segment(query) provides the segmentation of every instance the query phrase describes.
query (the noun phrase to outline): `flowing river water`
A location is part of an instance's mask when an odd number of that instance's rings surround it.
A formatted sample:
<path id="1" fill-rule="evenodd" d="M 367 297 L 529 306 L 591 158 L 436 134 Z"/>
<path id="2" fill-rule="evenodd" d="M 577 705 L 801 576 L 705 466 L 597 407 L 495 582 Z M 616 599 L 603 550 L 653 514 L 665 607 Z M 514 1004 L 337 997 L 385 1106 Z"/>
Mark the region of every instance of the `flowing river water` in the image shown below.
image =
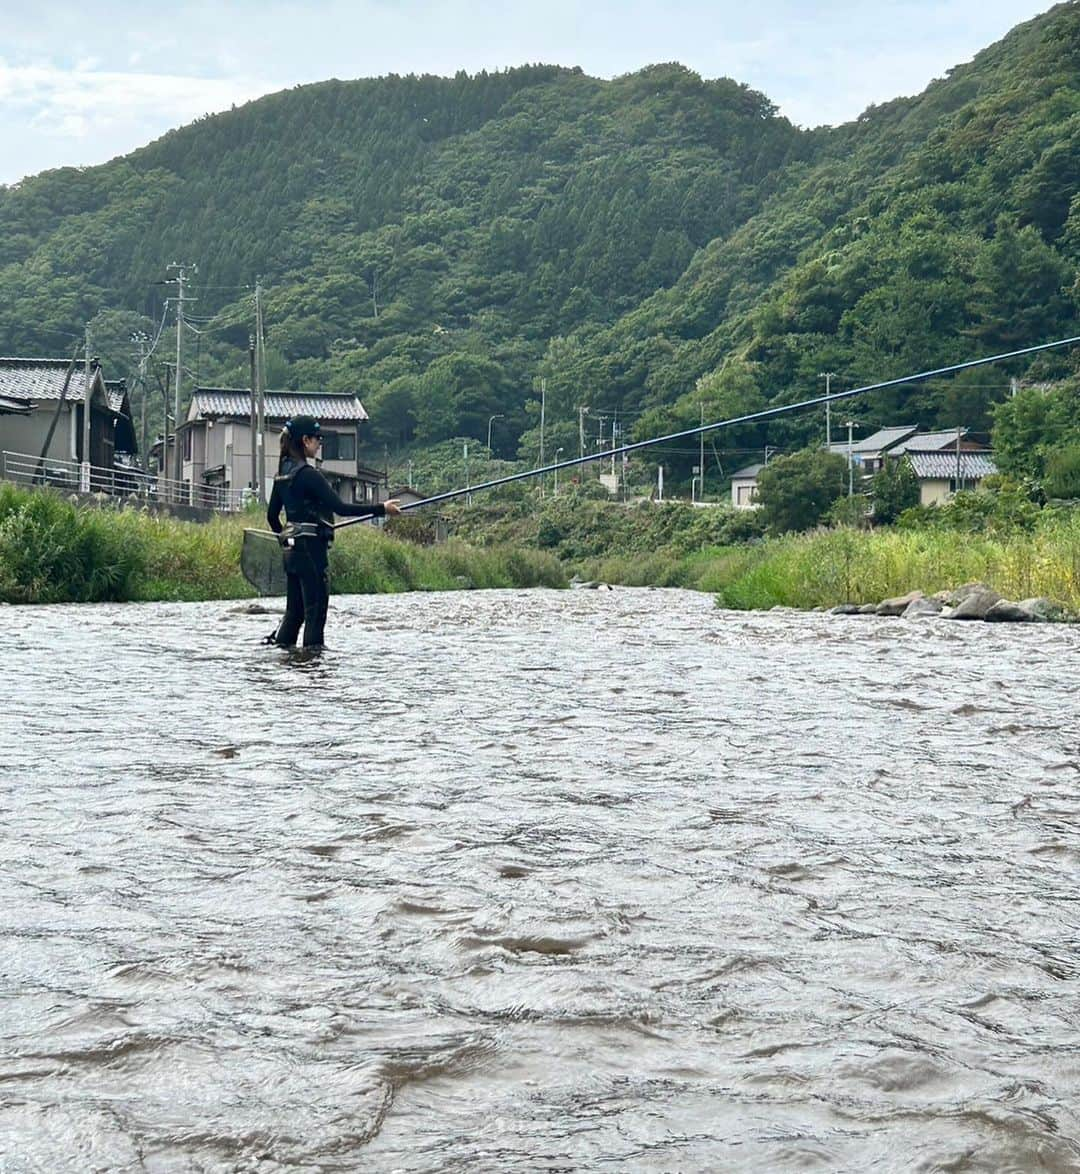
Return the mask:
<path id="1" fill-rule="evenodd" d="M 463 593 L 334 599 L 326 655 L 309 661 L 255 643 L 273 624 L 223 603 L 5 609 L 7 680 L 0 733 L 0 1171 L 497 1171 L 1080 1170 L 1080 824 L 1079 629 L 722 611 L 706 596 L 671 590 Z"/>

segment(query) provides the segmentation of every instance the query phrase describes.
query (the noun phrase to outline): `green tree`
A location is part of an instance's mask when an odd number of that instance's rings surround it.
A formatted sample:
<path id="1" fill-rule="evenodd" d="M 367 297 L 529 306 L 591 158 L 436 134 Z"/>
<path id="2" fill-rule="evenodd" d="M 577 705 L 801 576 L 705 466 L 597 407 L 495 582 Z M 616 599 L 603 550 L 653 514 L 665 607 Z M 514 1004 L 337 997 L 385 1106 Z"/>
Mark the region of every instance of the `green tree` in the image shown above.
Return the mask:
<path id="1" fill-rule="evenodd" d="M 996 463 L 1000 471 L 1017 479 L 1039 483 L 1046 470 L 1047 453 L 1066 445 L 1080 442 L 1080 389 L 1074 384 L 1063 384 L 1052 388 L 1038 387 L 1025 388 L 996 406 L 994 413 L 993 444 Z"/>
<path id="2" fill-rule="evenodd" d="M 1048 498 L 1069 499 L 1080 498 L 1080 444 L 1074 444 L 1049 451 L 1046 457 L 1046 471 L 1043 483 L 1044 492 Z"/>
<path id="3" fill-rule="evenodd" d="M 758 474 L 758 499 L 768 529 L 773 533 L 785 533 L 809 529 L 821 521 L 831 507 L 846 491 L 847 471 L 845 460 L 838 455 L 819 449 L 806 449 L 788 456 L 776 458 Z"/>
<path id="4" fill-rule="evenodd" d="M 873 517 L 876 522 L 886 524 L 894 522 L 904 510 L 918 505 L 920 498 L 918 479 L 907 458 L 896 461 L 886 461 L 884 466 L 871 480 L 871 496 L 873 503 Z"/>

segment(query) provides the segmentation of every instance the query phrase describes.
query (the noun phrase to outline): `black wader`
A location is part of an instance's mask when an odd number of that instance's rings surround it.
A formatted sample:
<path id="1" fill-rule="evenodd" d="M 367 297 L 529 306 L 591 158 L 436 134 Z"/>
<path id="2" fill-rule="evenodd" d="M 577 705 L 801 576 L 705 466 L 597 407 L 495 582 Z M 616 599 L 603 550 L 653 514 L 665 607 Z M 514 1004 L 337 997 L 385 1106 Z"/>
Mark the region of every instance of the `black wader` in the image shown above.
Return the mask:
<path id="1" fill-rule="evenodd" d="M 271 642 L 283 646 L 294 646 L 303 626 L 303 647 L 312 648 L 323 646 L 329 599 L 328 550 L 334 534 L 332 523 L 334 514 L 357 517 L 385 515 L 382 503 L 361 504 L 342 501 L 319 471 L 306 463 L 285 458 L 274 483 L 267 513 L 269 525 L 282 538 L 287 579 L 286 613 Z M 283 527 L 280 518 L 284 508 L 288 524 Z"/>

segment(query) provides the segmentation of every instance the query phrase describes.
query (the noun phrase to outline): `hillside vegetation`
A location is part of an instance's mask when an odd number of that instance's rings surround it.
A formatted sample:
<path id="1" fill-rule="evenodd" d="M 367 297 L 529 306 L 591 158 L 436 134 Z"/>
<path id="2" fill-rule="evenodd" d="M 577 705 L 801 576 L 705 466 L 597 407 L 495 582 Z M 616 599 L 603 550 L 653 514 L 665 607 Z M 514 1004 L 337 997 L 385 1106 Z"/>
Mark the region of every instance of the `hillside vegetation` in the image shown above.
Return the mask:
<path id="1" fill-rule="evenodd" d="M 0 349 L 12 355 L 69 352 L 88 321 L 110 377 L 131 373 L 131 330 L 158 331 L 171 260 L 198 264 L 186 361 L 201 383 L 245 385 L 255 277 L 265 285 L 270 385 L 358 392 L 372 416 L 368 440 L 375 455 L 463 436 L 485 442 L 503 459 L 536 459 L 539 381 L 546 387 L 548 452 L 577 453 L 582 418 L 590 444 L 618 411 L 624 435 L 640 437 L 818 393 L 822 370 L 837 372 L 834 390 L 1077 333 L 1076 276 L 1080 255 L 1080 201 L 1074 193 L 1080 142 L 1080 8 L 1065 3 L 1016 30 L 917 96 L 876 107 L 845 127 L 806 131 L 779 117 L 767 97 L 729 79 L 707 80 L 674 63 L 607 81 L 542 64 L 479 76 L 386 78 L 300 87 L 200 121 L 106 166 L 48 172 L 0 192 Z M 987 427 L 1012 375 L 1043 379 L 1067 377 L 1075 361 L 1067 352 L 943 382 L 900 388 L 855 406 L 858 422 Z M 792 449 L 823 433 L 823 419 L 805 414 L 724 434 L 709 449 L 710 468 L 728 471 L 766 443 Z M 688 476 L 696 451 L 658 453 L 676 476 Z M 152 419 L 160 419 L 161 346 L 149 380 Z"/>

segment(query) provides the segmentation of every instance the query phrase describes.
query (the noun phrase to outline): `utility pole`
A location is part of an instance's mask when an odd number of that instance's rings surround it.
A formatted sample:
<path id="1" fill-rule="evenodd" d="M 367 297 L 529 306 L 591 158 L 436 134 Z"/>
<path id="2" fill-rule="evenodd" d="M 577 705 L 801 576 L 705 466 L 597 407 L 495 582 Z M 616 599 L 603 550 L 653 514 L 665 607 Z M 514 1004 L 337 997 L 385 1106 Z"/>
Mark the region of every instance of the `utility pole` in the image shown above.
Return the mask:
<path id="1" fill-rule="evenodd" d="M 188 277 L 187 266 L 181 263 L 174 262 L 167 265 L 168 269 L 177 271 L 176 342 L 176 364 L 174 380 L 174 418 L 173 422 L 174 470 L 177 487 L 177 499 L 179 499 L 179 484 L 182 480 L 182 455 L 179 442 L 179 430 L 181 418 L 182 362 L 183 355 L 182 346 L 184 319 L 184 305 L 185 295 L 184 284 Z M 168 434 L 166 428 L 165 453 L 167 459 Z"/>
<path id="2" fill-rule="evenodd" d="M 962 486 L 961 473 L 961 438 L 962 432 L 959 424 L 956 431 L 956 443 L 955 447 L 956 453 L 955 487 L 954 491 L 954 495 L 960 491 Z"/>
<path id="3" fill-rule="evenodd" d="M 539 460 L 541 468 L 544 464 L 544 440 L 546 408 L 546 379 L 542 377 L 540 381 L 541 387 L 540 441 Z M 540 497 L 544 498 L 544 480 L 541 476 L 540 485 Z"/>
<path id="4" fill-rule="evenodd" d="M 846 425 L 848 434 L 847 448 L 848 466 L 848 494 L 849 498 L 853 496 L 853 442 L 852 437 L 853 421 L 849 420 Z"/>
<path id="5" fill-rule="evenodd" d="M 249 337 L 249 359 L 251 394 L 250 409 L 250 441 L 251 447 L 250 470 L 250 486 L 253 498 L 259 491 L 258 452 L 257 436 L 258 428 L 256 356 L 256 346 L 255 337 L 252 333 Z"/>
<path id="6" fill-rule="evenodd" d="M 131 341 L 135 343 L 138 349 L 138 370 L 137 381 L 141 392 L 140 437 L 141 451 L 144 462 L 148 462 L 148 441 L 147 389 L 146 384 L 147 344 L 150 338 L 145 332 L 139 331 L 131 334 Z"/>
<path id="7" fill-rule="evenodd" d="M 699 434 L 699 475 L 698 488 L 699 500 L 703 502 L 705 500 L 704 477 L 705 473 L 704 450 L 704 431 Z M 700 404 L 700 419 L 701 427 L 704 428 L 704 403 Z"/>
<path id="8" fill-rule="evenodd" d="M 826 446 L 828 452 L 831 448 L 831 402 L 828 398 L 831 393 L 831 380 L 836 373 L 829 371 L 820 373 L 818 378 L 824 378 L 826 382 Z"/>
<path id="9" fill-rule="evenodd" d="M 585 442 L 584 417 L 588 412 L 588 407 L 583 405 L 578 408 L 579 414 L 579 457 L 583 458 L 585 454 Z"/>
<path id="10" fill-rule="evenodd" d="M 268 503 L 265 442 L 265 342 L 261 293 L 261 279 L 257 277 L 255 290 L 256 360 L 256 394 L 257 404 L 256 427 L 256 447 L 258 466 L 258 491 L 260 501 L 264 504 Z"/>
<path id="11" fill-rule="evenodd" d="M 80 492 L 91 493 L 91 472 L 90 455 L 91 433 L 91 330 L 89 325 L 85 326 L 84 385 L 82 435 L 82 457 L 80 481 Z"/>
<path id="12" fill-rule="evenodd" d="M 612 451 L 611 462 L 611 475 L 614 479 L 615 473 L 615 458 L 614 451 L 616 447 L 617 425 L 617 409 L 613 416 L 612 423 L 611 446 Z"/>
<path id="13" fill-rule="evenodd" d="M 468 444 L 466 440 L 463 445 L 463 453 L 465 481 L 466 489 L 470 484 L 468 450 Z M 466 505 L 471 505 L 471 494 L 466 494 Z"/>

